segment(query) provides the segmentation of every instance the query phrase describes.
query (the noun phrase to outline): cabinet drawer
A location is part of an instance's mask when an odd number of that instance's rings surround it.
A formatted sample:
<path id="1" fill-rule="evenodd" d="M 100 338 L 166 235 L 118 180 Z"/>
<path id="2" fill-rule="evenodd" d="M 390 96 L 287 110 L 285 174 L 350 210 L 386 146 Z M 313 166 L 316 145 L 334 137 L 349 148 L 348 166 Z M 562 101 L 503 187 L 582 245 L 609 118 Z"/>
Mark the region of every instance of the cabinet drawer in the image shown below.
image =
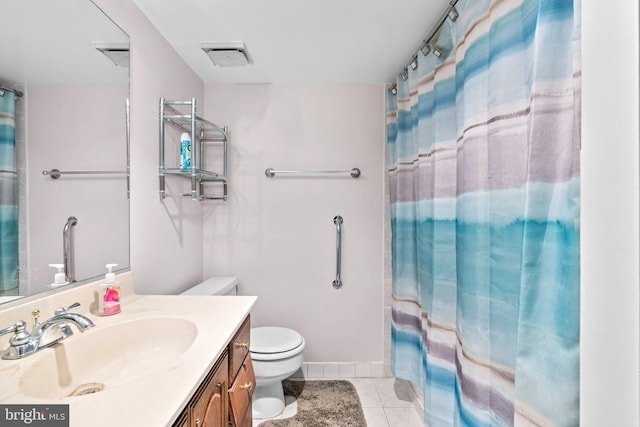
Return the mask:
<path id="1" fill-rule="evenodd" d="M 233 383 L 234 379 L 238 373 L 249 351 L 250 339 L 250 318 L 247 317 L 229 345 L 229 360 L 230 366 L 228 384 Z"/>
<path id="2" fill-rule="evenodd" d="M 194 397 L 194 403 L 191 408 L 189 418 L 191 427 L 213 427 L 215 426 L 226 427 L 228 415 L 227 408 L 228 407 L 226 390 L 228 386 L 228 356 L 225 354 L 218 362 L 217 366 L 213 368 Z"/>
<path id="3" fill-rule="evenodd" d="M 248 355 L 241 367 L 235 380 L 229 390 L 229 397 L 232 421 L 235 427 L 244 426 L 245 418 L 251 409 L 252 396 L 255 388 L 255 377 L 250 355 Z"/>

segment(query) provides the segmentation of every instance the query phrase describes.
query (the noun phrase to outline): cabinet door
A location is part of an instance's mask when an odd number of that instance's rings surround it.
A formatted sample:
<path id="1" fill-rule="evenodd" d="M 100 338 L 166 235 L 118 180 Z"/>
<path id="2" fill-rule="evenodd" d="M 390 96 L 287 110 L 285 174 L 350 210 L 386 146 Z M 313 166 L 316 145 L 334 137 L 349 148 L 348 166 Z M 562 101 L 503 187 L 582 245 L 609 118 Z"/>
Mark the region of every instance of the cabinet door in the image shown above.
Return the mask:
<path id="1" fill-rule="evenodd" d="M 207 377 L 201 387 L 202 392 L 198 397 L 191 407 L 190 427 L 227 427 L 228 423 L 228 403 L 227 399 L 228 375 L 228 356 L 225 354 Z"/>
<path id="2" fill-rule="evenodd" d="M 246 358 L 249 353 L 250 341 L 250 317 L 247 317 L 232 340 L 229 345 L 229 359 L 230 363 L 229 378 L 229 384 L 232 384 Z"/>
<path id="3" fill-rule="evenodd" d="M 247 355 L 241 367 L 235 380 L 229 390 L 229 394 L 232 425 L 235 427 L 239 427 L 247 425 L 251 426 L 251 409 L 252 397 L 255 387 L 255 377 L 250 355 Z"/>

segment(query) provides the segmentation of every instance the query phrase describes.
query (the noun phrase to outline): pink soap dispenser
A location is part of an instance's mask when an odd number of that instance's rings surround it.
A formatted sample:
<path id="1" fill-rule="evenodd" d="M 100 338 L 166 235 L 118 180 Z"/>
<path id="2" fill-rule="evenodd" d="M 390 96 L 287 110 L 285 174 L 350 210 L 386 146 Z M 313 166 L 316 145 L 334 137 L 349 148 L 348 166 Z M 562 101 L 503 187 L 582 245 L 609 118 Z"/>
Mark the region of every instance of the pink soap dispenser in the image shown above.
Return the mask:
<path id="1" fill-rule="evenodd" d="M 112 271 L 113 267 L 115 267 L 119 264 L 106 264 L 107 271 L 104 283 L 100 285 L 98 295 L 98 315 L 105 316 L 116 314 L 121 311 L 120 300 L 120 284 L 115 279 L 115 275 Z"/>

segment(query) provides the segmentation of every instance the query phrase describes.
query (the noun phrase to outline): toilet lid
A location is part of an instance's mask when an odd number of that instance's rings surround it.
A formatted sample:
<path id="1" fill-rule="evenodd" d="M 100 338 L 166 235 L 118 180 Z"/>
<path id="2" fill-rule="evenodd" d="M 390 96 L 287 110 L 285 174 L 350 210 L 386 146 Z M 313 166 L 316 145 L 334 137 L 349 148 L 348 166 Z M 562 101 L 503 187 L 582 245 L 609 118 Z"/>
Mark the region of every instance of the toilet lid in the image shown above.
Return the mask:
<path id="1" fill-rule="evenodd" d="M 289 351 L 299 346 L 303 343 L 303 339 L 301 335 L 295 331 L 287 328 L 277 327 L 257 327 L 250 330 L 250 351 L 253 353 L 277 353 Z"/>

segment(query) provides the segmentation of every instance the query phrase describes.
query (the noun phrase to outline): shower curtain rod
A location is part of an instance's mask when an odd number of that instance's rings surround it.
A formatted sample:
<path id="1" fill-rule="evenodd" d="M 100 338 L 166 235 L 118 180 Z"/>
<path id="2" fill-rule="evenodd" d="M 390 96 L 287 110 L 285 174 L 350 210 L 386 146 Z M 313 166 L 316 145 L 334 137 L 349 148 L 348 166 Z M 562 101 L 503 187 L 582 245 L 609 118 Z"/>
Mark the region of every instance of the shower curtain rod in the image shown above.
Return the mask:
<path id="1" fill-rule="evenodd" d="M 439 19 L 431 32 L 430 32 L 428 37 L 424 39 L 419 48 L 404 68 L 402 69 L 401 73 L 404 79 L 404 73 L 407 73 L 409 68 L 414 61 L 418 54 L 426 46 L 430 48 L 426 53 L 422 52 L 425 57 L 431 49 L 431 42 L 433 38 L 440 30 L 453 9 L 459 0 L 452 0 Z M 397 85 L 393 82 L 392 88 Z M 457 11 L 456 13 L 456 19 L 457 17 Z"/>
<path id="2" fill-rule="evenodd" d="M 0 91 L 12 92 L 13 93 L 18 97 L 22 97 L 23 96 L 23 92 L 0 85 Z"/>

